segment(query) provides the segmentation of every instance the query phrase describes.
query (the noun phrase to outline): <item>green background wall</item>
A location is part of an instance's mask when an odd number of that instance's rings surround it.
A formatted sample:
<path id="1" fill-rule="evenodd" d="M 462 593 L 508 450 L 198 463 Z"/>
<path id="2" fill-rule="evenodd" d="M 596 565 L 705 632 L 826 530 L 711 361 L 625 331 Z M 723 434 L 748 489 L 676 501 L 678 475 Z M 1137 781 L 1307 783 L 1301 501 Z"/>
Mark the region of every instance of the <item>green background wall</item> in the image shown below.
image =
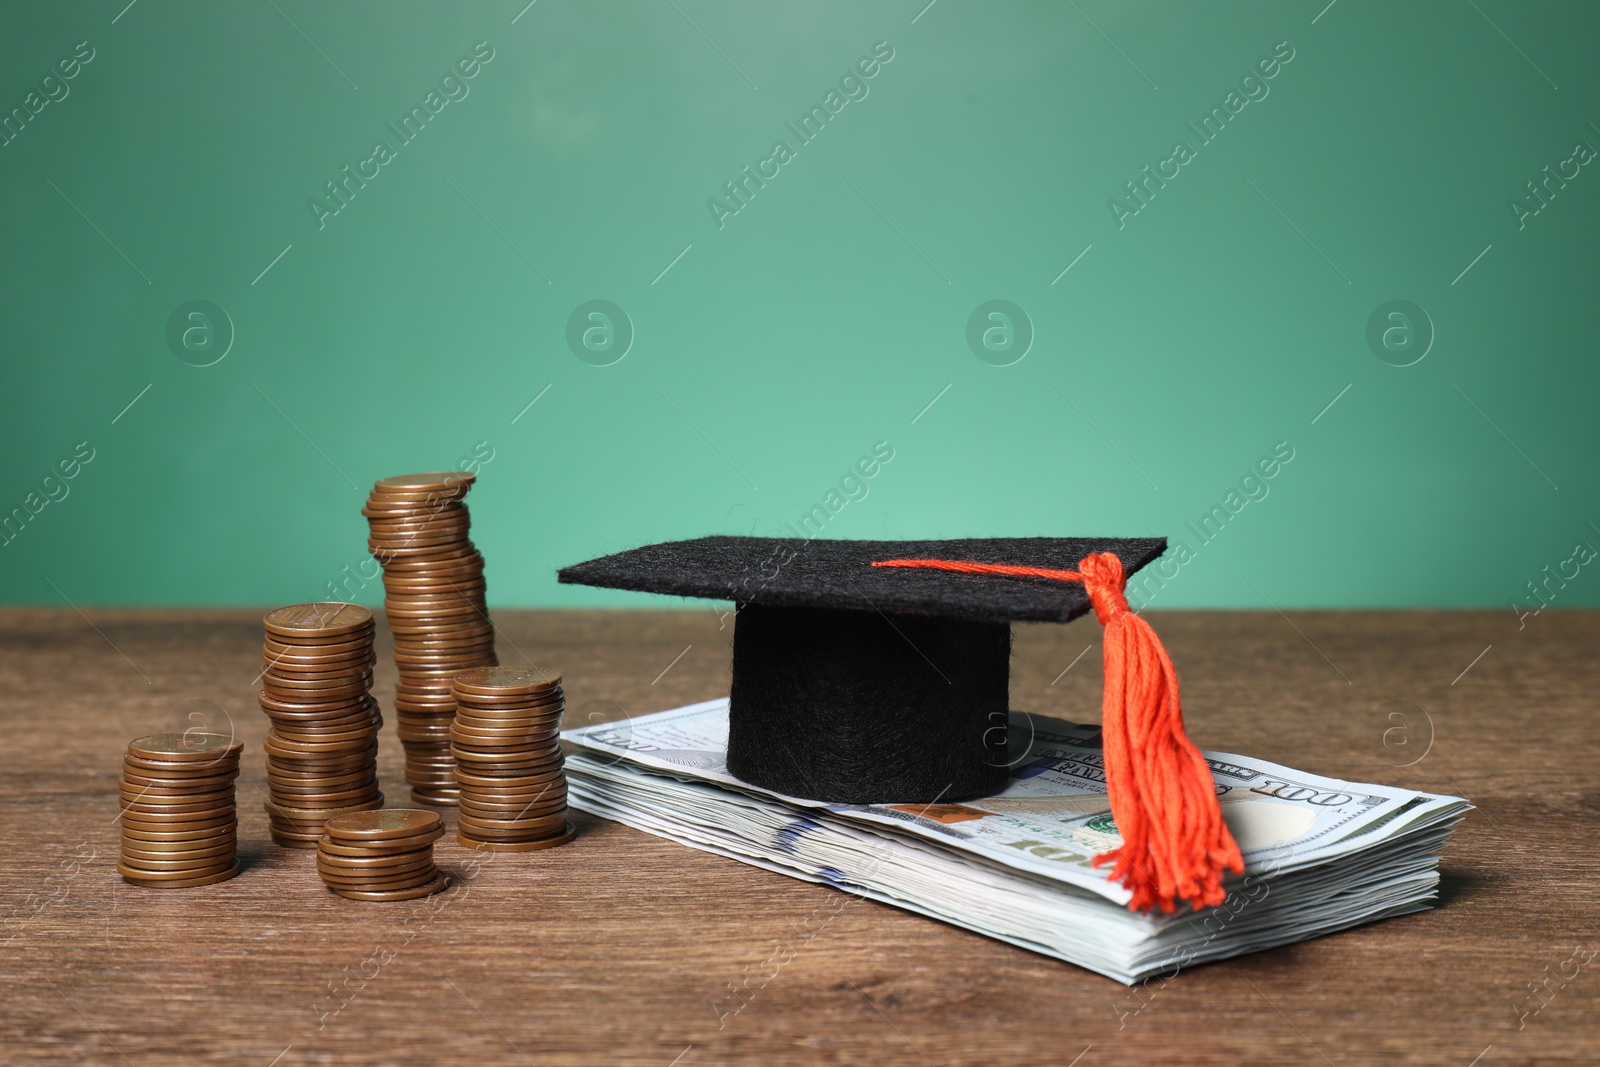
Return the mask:
<path id="1" fill-rule="evenodd" d="M 895 457 L 825 528 L 834 537 L 1162 533 L 1185 539 L 1194 555 L 1150 602 L 1158 606 L 1536 605 L 1527 586 L 1600 545 L 1596 255 L 1600 167 L 1568 161 L 1577 142 L 1600 148 L 1596 8 L 1561 2 L 1028 3 L 907 0 L 775 5 L 712 0 L 438 4 L 112 1 L 12 8 L 0 46 L 0 108 L 29 116 L 0 152 L 4 464 L 0 508 L 20 508 L 81 441 L 95 457 L 0 550 L 0 596 L 15 602 L 273 604 L 314 597 L 366 557 L 360 503 L 372 479 L 492 453 L 470 501 L 496 604 L 638 603 L 646 599 L 555 585 L 557 566 L 653 540 L 722 532 L 781 533 L 880 440 Z M 479 41 L 494 50 L 467 88 L 321 227 L 308 201 L 361 159 Z M 568 316 L 595 298 L 624 308 L 636 336 L 621 361 L 596 367 L 568 348 Z M 167 338 L 169 317 L 192 299 L 220 305 L 235 334 L 225 358 L 201 368 L 179 359 Z M 968 348 L 968 317 L 997 298 L 1021 307 L 1036 335 L 1024 359 L 996 367 Z M 1207 545 L 1186 530 L 1281 441 L 1295 457 Z M 894 55 L 809 145 L 787 131 L 880 41 Z M 1381 360 L 1367 340 L 1368 318 L 1393 299 L 1425 308 L 1434 338 L 1420 362 L 1421 322 L 1410 349 Z M 1294 56 L 1203 148 L 1190 130 L 1280 43 Z M 783 139 L 795 156 L 721 228 L 706 201 Z M 1121 227 L 1107 202 L 1183 139 L 1196 156 Z M 82 41 L 94 51 L 60 99 L 29 115 L 28 94 Z M 1548 166 L 1579 172 L 1521 224 L 1510 203 Z M 1587 566 L 1555 593 L 1557 607 L 1600 601 L 1600 581 Z"/>

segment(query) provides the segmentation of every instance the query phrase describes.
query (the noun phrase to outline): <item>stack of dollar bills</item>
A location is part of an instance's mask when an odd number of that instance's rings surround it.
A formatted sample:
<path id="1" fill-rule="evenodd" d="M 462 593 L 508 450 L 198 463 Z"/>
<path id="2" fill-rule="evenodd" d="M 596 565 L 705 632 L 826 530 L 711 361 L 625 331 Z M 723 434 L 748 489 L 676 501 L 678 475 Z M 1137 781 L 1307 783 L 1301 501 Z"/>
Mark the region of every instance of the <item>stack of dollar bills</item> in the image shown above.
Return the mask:
<path id="1" fill-rule="evenodd" d="M 1013 753 L 1009 784 L 994 797 L 953 803 L 852 805 L 826 804 L 774 794 L 742 782 L 726 771 L 727 702 L 726 698 L 563 733 L 574 749 L 566 765 L 571 806 L 692 847 L 880 901 L 1082 966 L 1128 985 L 1199 963 L 1286 944 L 1429 907 L 1439 885 L 1438 853 L 1471 804 L 1461 798 L 1331 779 L 1228 753 L 1207 752 L 1222 811 L 1247 863 L 1245 873 L 1230 880 L 1227 900 L 1217 907 L 1168 915 L 1131 913 L 1128 892 L 1090 860 L 1121 843 L 1107 803 L 1098 728 L 1012 712 Z"/>

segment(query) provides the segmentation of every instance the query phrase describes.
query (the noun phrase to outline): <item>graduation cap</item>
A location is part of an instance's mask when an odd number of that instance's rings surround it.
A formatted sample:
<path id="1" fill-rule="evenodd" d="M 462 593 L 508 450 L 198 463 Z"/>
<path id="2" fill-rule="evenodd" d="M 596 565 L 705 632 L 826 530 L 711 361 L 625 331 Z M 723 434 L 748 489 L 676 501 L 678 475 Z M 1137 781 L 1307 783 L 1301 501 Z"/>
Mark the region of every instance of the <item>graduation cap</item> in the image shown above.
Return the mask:
<path id="1" fill-rule="evenodd" d="M 1097 859 L 1134 893 L 1130 908 L 1173 910 L 1179 897 L 1200 906 L 1222 902 L 1221 871 L 1243 872 L 1242 858 L 1222 819 L 1208 765 L 1184 732 L 1175 671 L 1155 633 L 1125 602 L 1124 578 L 1161 555 L 1165 539 L 998 538 L 925 541 L 868 541 L 717 536 L 646 546 L 563 568 L 560 582 L 735 602 L 727 764 L 729 772 L 748 783 L 786 795 L 832 803 L 941 803 L 995 794 L 1008 780 L 1010 624 L 1017 621 L 1068 622 L 1092 610 L 1105 628 L 1102 745 L 1110 808 L 1124 844 Z"/>

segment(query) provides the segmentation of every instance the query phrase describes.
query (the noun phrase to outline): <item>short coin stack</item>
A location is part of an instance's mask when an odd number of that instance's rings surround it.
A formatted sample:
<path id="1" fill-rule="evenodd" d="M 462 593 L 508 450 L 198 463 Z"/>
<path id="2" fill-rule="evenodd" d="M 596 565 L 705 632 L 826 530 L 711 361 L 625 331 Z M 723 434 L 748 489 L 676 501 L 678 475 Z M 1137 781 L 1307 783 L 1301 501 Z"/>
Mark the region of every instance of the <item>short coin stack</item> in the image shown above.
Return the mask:
<path id="1" fill-rule="evenodd" d="M 189 888 L 227 880 L 240 872 L 236 859 L 237 825 L 234 787 L 243 745 L 227 735 L 190 732 L 141 737 L 128 745 L 121 784 L 121 852 L 116 869 L 128 883 L 155 888 Z"/>
<path id="2" fill-rule="evenodd" d="M 266 806 L 273 840 L 284 847 L 315 849 L 325 820 L 339 814 L 382 807 L 376 764 L 381 713 L 369 692 L 372 680 L 374 620 L 367 608 L 336 602 L 318 602 L 279 607 L 265 616 L 263 688 L 257 699 L 272 723 L 264 745 L 270 796 Z"/>
<path id="3" fill-rule="evenodd" d="M 560 675 L 528 667 L 486 667 L 463 672 L 455 676 L 453 690 L 457 710 L 450 737 L 460 791 L 457 839 L 464 846 L 486 851 L 530 851 L 559 845 L 571 839 L 576 831 L 567 820 L 567 790 L 558 735 L 564 704 Z"/>
<path id="4" fill-rule="evenodd" d="M 400 476 L 378 480 L 363 510 L 370 524 L 369 549 L 383 567 L 386 612 L 394 638 L 398 674 L 395 704 L 406 761 L 406 775 L 416 801 L 433 804 L 455 804 L 457 793 L 449 747 L 452 716 L 451 678 L 462 669 L 495 664 L 494 631 L 486 606 L 483 559 L 469 538 L 470 516 L 463 501 L 476 476 L 470 473 L 454 471 Z"/>
<path id="5" fill-rule="evenodd" d="M 433 844 L 443 833 L 442 821 L 436 812 L 409 809 L 387 809 L 348 814 L 329 819 L 318 842 L 318 872 L 325 884 L 337 894 L 351 899 L 385 901 L 413 899 L 437 893 L 448 886 L 448 878 L 434 866 Z"/>

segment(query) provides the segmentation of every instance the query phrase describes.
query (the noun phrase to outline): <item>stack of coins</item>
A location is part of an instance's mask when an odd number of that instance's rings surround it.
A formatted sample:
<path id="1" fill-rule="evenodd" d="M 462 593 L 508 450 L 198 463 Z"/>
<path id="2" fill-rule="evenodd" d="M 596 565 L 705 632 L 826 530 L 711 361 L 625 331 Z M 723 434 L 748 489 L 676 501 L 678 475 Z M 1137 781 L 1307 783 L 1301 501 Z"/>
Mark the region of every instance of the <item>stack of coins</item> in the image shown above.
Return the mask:
<path id="1" fill-rule="evenodd" d="M 369 691 L 372 680 L 374 620 L 368 609 L 346 603 L 322 602 L 284 606 L 265 615 L 263 688 L 257 699 L 272 723 L 264 745 L 270 794 L 267 807 L 273 841 L 287 847 L 315 849 L 325 820 L 339 814 L 382 807 L 376 764 L 381 713 Z"/>
<path id="2" fill-rule="evenodd" d="M 117 870 L 128 883 L 155 888 L 184 888 L 207 885 L 229 879 L 240 872 L 236 861 L 237 825 L 234 789 L 243 745 L 227 735 L 191 732 L 183 734 L 162 734 L 139 738 L 128 745 L 121 784 L 121 850 Z"/>
<path id="3" fill-rule="evenodd" d="M 567 790 L 558 735 L 564 704 L 560 676 L 529 667 L 488 667 L 461 672 L 454 678 L 453 691 L 457 709 L 450 736 L 460 790 L 457 840 L 463 845 L 485 851 L 530 851 L 559 845 L 571 839 L 576 831 L 567 820 Z"/>
<path id="4" fill-rule="evenodd" d="M 384 568 L 385 607 L 395 644 L 395 658 L 399 674 L 395 702 L 406 759 L 406 775 L 416 801 L 433 804 L 454 804 L 457 793 L 449 747 L 452 716 L 451 678 L 462 669 L 496 664 L 493 627 L 486 608 L 483 559 L 469 538 L 470 517 L 464 499 L 476 476 L 457 471 L 399 476 L 378 480 L 362 512 L 370 522 L 369 549 Z"/>
<path id="5" fill-rule="evenodd" d="M 449 879 L 434 866 L 433 844 L 444 832 L 438 813 L 411 809 L 389 809 L 343 815 L 328 820 L 318 844 L 318 871 L 324 883 L 337 894 L 351 899 L 385 901 L 404 900 L 428 896 L 447 887 Z"/>

